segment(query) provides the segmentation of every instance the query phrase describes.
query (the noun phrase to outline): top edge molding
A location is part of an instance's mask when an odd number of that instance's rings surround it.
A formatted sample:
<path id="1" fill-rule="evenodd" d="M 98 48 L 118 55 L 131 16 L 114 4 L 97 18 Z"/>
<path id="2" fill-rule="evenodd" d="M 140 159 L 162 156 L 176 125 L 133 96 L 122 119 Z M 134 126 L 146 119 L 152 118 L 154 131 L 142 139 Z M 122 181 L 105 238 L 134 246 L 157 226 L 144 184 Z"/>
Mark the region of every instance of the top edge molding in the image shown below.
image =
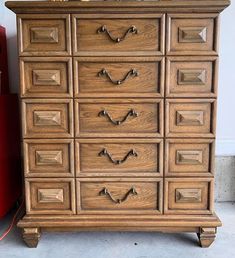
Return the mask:
<path id="1" fill-rule="evenodd" d="M 110 12 L 114 13 L 131 12 L 173 12 L 171 13 L 178 12 L 192 13 L 203 12 L 212 12 L 217 13 L 221 12 L 230 5 L 230 0 L 208 0 L 204 1 L 200 0 L 195 1 L 185 0 L 161 0 L 157 1 L 92 1 L 8 1 L 5 3 L 6 7 L 10 9 L 17 14 L 30 13 L 76 13 L 83 12 L 91 13 L 94 11 L 99 11 L 105 13 Z"/>

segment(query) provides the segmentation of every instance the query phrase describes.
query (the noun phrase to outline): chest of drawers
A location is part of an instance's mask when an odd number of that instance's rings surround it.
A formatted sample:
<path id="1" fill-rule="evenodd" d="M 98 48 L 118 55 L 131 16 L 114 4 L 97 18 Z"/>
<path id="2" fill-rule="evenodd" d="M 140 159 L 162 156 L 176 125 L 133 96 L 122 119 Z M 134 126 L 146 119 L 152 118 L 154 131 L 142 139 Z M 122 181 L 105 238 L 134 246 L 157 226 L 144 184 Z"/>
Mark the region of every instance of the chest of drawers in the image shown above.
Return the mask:
<path id="1" fill-rule="evenodd" d="M 7 6 L 17 14 L 20 72 L 20 92 L 22 101 L 22 124 L 26 209 L 26 215 L 17 225 L 23 229 L 23 238 L 30 247 L 36 247 L 43 230 L 108 230 L 182 232 L 197 232 L 202 247 L 208 247 L 214 240 L 217 227 L 222 224 L 213 210 L 214 156 L 218 58 L 218 15 L 230 2 L 225 0 L 191 1 L 162 1 L 104 2 L 100 1 L 88 2 L 71 1 L 65 2 L 7 2 Z"/>

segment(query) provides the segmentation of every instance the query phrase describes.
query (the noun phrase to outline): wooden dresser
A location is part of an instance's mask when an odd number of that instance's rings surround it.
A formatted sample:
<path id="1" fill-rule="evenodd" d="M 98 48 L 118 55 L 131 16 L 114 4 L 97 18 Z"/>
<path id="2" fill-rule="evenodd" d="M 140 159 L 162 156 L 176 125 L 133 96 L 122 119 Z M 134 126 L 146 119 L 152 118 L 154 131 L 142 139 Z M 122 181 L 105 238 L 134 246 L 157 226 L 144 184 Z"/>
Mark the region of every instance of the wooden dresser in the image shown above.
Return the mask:
<path id="1" fill-rule="evenodd" d="M 188 1 L 180 0 L 161 0 L 159 1 L 107 1 L 81 2 L 77 1 L 59 2 L 7 2 L 6 6 L 17 14 L 20 74 L 20 85 L 22 108 L 22 124 L 26 209 L 26 215 L 17 225 L 23 229 L 23 238 L 29 247 L 36 247 L 43 230 L 81 230 L 148 231 L 175 232 L 197 232 L 202 247 L 208 247 L 214 240 L 217 228 L 221 223 L 213 209 L 214 163 L 218 57 L 218 15 L 230 2 L 226 0 Z"/>

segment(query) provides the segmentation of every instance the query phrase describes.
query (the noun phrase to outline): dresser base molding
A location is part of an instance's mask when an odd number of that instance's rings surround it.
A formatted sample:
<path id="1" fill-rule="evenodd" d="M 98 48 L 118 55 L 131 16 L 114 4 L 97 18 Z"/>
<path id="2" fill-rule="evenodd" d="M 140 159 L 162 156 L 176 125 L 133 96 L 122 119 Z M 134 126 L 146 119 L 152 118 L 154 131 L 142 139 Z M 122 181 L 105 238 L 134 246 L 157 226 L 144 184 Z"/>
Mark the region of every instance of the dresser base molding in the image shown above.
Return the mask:
<path id="1" fill-rule="evenodd" d="M 160 215 L 156 216 L 142 215 L 137 216 L 133 215 L 123 215 L 119 216 L 113 215 L 100 216 L 100 217 L 89 215 L 76 216 L 70 217 L 64 216 L 26 216 L 18 223 L 18 227 L 23 228 L 23 239 L 29 247 L 36 247 L 40 238 L 40 232 L 46 231 L 49 232 L 60 231 L 64 232 L 77 231 L 119 231 L 160 232 L 172 233 L 185 232 L 193 232 L 197 233 L 201 247 L 209 247 L 215 239 L 217 227 L 221 226 L 221 220 L 214 214 L 212 215 L 189 215 L 185 216 L 173 215 Z"/>

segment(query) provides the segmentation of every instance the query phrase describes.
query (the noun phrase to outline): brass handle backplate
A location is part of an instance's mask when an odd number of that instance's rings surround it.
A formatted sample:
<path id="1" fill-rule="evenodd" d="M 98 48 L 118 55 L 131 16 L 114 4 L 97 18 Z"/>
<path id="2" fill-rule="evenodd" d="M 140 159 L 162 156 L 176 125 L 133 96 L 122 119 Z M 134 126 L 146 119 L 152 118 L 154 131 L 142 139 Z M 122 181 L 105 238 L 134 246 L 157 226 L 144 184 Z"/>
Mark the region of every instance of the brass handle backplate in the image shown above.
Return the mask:
<path id="1" fill-rule="evenodd" d="M 119 43 L 125 39 L 127 35 L 131 33 L 132 34 L 137 34 L 138 32 L 137 28 L 133 25 L 127 29 L 123 36 L 121 37 L 117 37 L 117 38 L 111 35 L 111 34 L 107 28 L 106 25 L 104 25 L 100 27 L 97 31 L 97 33 L 106 33 L 111 40 L 116 43 Z"/>
<path id="2" fill-rule="evenodd" d="M 126 121 L 129 116 L 136 117 L 138 116 L 138 114 L 135 110 L 131 109 L 123 118 L 124 119 L 118 120 L 113 120 L 113 119 L 106 110 L 103 110 L 98 113 L 98 116 L 106 116 L 111 123 L 115 125 L 120 125 Z"/>
<path id="3" fill-rule="evenodd" d="M 108 150 L 104 148 L 104 149 L 100 151 L 98 155 L 101 156 L 107 156 L 109 160 L 113 163 L 117 165 L 124 163 L 128 158 L 130 156 L 138 157 L 137 156 L 139 155 L 132 149 L 127 153 L 123 159 L 119 160 L 115 160 L 113 159 L 111 154 L 108 153 L 110 152 L 106 151 Z"/>
<path id="4" fill-rule="evenodd" d="M 116 200 L 105 186 L 99 193 L 100 196 L 104 195 L 108 196 L 111 200 L 113 202 L 117 204 L 119 204 L 127 200 L 128 196 L 132 194 L 132 195 L 136 195 L 138 194 L 134 187 L 131 188 L 123 197 L 124 198 L 119 199 L 119 198 L 117 199 Z"/>
<path id="5" fill-rule="evenodd" d="M 106 76 L 112 83 L 116 85 L 120 85 L 126 81 L 129 77 L 137 77 L 139 74 L 137 70 L 136 69 L 132 69 L 122 78 L 124 79 L 117 80 L 113 80 L 111 76 L 107 70 L 106 69 L 102 69 L 98 74 L 98 76 Z"/>

